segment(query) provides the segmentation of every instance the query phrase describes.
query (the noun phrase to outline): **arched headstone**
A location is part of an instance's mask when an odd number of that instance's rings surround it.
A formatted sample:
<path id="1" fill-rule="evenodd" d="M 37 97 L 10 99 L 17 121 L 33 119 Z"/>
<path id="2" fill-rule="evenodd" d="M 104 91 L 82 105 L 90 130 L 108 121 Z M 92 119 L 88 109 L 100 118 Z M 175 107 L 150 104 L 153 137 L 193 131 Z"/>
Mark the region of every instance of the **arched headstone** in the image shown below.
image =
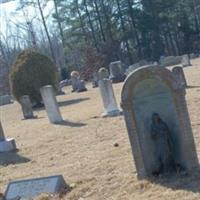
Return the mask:
<path id="1" fill-rule="evenodd" d="M 127 78 L 122 90 L 121 103 L 124 113 L 127 128 L 137 171 L 138 178 L 144 178 L 151 175 L 154 172 L 157 158 L 155 150 L 156 150 L 155 142 L 152 138 L 151 131 L 152 133 L 152 116 L 156 113 L 160 116 L 164 123 L 163 123 L 166 130 L 167 128 L 169 133 L 168 135 L 171 139 L 173 145 L 171 149 L 173 153 L 173 158 L 176 164 L 182 166 L 185 170 L 191 171 L 198 167 L 199 167 L 198 160 L 191 127 L 190 120 L 187 108 L 185 96 L 185 88 L 181 87 L 172 72 L 165 68 L 150 66 L 147 67 L 143 67 L 135 71 Z"/>

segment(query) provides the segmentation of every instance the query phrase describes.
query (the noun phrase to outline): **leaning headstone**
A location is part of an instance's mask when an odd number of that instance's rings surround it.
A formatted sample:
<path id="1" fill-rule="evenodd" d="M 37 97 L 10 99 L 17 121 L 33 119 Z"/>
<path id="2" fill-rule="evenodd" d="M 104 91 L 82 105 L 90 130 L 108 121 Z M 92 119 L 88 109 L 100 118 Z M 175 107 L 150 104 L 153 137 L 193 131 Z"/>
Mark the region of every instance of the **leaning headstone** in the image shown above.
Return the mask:
<path id="1" fill-rule="evenodd" d="M 0 96 L 0 107 L 2 105 L 6 105 L 11 103 L 11 96 L 9 95 L 4 95 Z"/>
<path id="2" fill-rule="evenodd" d="M 124 73 L 124 70 L 123 70 L 121 61 L 117 61 L 115 62 L 111 62 L 109 66 L 110 74 L 110 79 L 111 79 L 113 83 L 117 83 L 122 82 L 125 80 L 126 76 Z"/>
<path id="3" fill-rule="evenodd" d="M 72 92 L 73 92 L 77 91 L 78 87 L 78 83 L 79 77 L 80 75 L 78 71 L 72 71 L 71 74 L 71 78 L 72 88 Z"/>
<path id="4" fill-rule="evenodd" d="M 186 88 L 187 87 L 187 83 L 184 72 L 182 67 L 178 66 L 176 68 L 175 66 L 172 70 L 173 73 L 178 83 L 179 85 L 180 83 L 180 87 Z"/>
<path id="5" fill-rule="evenodd" d="M 59 108 L 55 95 L 55 93 L 53 87 L 50 85 L 46 85 L 48 86 L 43 86 L 40 90 L 41 95 L 44 103 L 45 107 L 50 123 L 58 123 L 63 121 Z"/>
<path id="6" fill-rule="evenodd" d="M 24 118 L 25 119 L 30 119 L 35 118 L 33 112 L 32 108 L 32 104 L 28 95 L 23 95 L 25 96 L 20 97 L 20 103 L 22 110 Z"/>
<path id="7" fill-rule="evenodd" d="M 12 138 L 6 139 L 5 136 L 1 122 L 0 123 L 0 152 L 5 152 L 12 151 L 16 149 L 16 144 L 14 139 Z"/>
<path id="8" fill-rule="evenodd" d="M 98 76 L 99 80 L 108 79 L 109 79 L 109 73 L 107 69 L 105 68 L 100 68 L 98 72 Z"/>
<path id="9" fill-rule="evenodd" d="M 114 93 L 111 80 L 107 79 L 102 79 L 104 80 L 99 80 L 99 87 L 103 103 L 104 109 L 104 111 L 102 115 L 103 117 L 112 116 L 116 116 L 120 114 L 121 112 L 117 105 L 116 99 Z"/>
<path id="10" fill-rule="evenodd" d="M 183 55 L 182 58 L 181 63 L 183 67 L 191 66 L 191 64 L 190 60 L 189 55 L 185 54 L 187 55 Z"/>
<path id="11" fill-rule="evenodd" d="M 43 193 L 51 194 L 55 194 L 60 192 L 64 190 L 68 191 L 66 192 L 70 191 L 70 188 L 66 183 L 62 175 L 58 175 L 56 176 L 52 176 L 39 178 L 23 180 L 15 181 L 9 183 L 5 193 L 5 198 L 6 200 L 21 199 L 32 199 L 38 196 Z"/>
<path id="12" fill-rule="evenodd" d="M 173 171 L 179 173 L 180 170 L 192 172 L 199 168 L 199 164 L 192 132 L 190 120 L 185 96 L 186 94 L 185 88 L 180 86 L 173 73 L 168 69 L 157 66 L 150 67 L 143 67 L 130 74 L 123 85 L 121 103 L 124 113 L 125 120 L 131 145 L 137 173 L 139 179 L 154 175 L 159 175 L 160 173 Z"/>

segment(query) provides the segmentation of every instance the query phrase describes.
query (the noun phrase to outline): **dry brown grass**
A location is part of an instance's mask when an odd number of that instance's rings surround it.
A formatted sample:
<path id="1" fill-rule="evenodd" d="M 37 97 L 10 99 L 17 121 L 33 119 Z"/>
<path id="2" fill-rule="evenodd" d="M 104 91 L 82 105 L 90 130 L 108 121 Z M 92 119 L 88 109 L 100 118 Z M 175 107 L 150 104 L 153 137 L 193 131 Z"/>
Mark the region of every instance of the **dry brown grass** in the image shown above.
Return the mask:
<path id="1" fill-rule="evenodd" d="M 89 91 L 85 93 L 75 94 L 70 93 L 70 88 L 66 88 L 66 95 L 57 97 L 63 117 L 67 122 L 62 125 L 55 125 L 49 124 L 45 111 L 41 110 L 36 112 L 38 119 L 30 120 L 22 120 L 22 113 L 20 107 L 17 103 L 0 107 L 1 113 L 1 118 L 7 137 L 14 137 L 20 152 L 12 153 L 0 154 L 0 191 L 4 191 L 9 181 L 19 179 L 62 174 L 68 183 L 75 183 L 75 188 L 62 199 L 69 200 L 137 200 L 142 199 L 155 200 L 173 200 L 177 199 L 186 200 L 200 200 L 200 174 L 197 173 L 189 176 L 176 176 L 169 179 L 163 178 L 156 180 L 137 181 L 135 168 L 133 163 L 131 151 L 123 116 L 112 118 L 99 118 L 102 111 L 102 104 L 98 88 L 93 89 L 88 85 Z M 200 139 L 199 135 L 200 127 L 200 87 L 191 87 L 187 92 L 187 100 L 198 154 L 200 157 Z M 200 86 L 200 59 L 194 59 L 192 67 L 185 68 L 185 73 L 189 86 Z M 120 100 L 120 95 L 122 84 L 116 84 L 114 87 L 118 103 Z M 57 198 L 43 196 L 37 198 L 46 199 Z M 117 147 L 113 146 L 116 142 L 120 145 Z"/>

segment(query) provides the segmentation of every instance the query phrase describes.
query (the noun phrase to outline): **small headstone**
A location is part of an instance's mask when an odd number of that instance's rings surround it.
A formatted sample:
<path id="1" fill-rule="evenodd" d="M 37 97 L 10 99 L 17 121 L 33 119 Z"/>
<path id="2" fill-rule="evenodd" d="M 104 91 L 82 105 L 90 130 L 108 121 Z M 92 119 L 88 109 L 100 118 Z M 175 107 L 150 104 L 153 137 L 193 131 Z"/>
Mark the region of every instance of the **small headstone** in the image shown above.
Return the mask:
<path id="1" fill-rule="evenodd" d="M 77 84 L 77 88 L 76 92 L 82 92 L 87 91 L 87 88 L 86 88 L 84 80 L 78 80 Z"/>
<path id="2" fill-rule="evenodd" d="M 11 96 L 9 95 L 4 95 L 0 96 L 0 107 L 2 105 L 6 105 L 11 103 Z"/>
<path id="3" fill-rule="evenodd" d="M 109 73 L 107 69 L 105 68 L 100 68 L 98 72 L 98 76 L 99 80 L 108 79 L 109 79 Z"/>
<path id="4" fill-rule="evenodd" d="M 34 118 L 33 110 L 32 109 L 32 105 L 30 99 L 28 95 L 23 95 L 25 96 L 20 97 L 20 102 L 24 117 L 24 119 L 30 119 Z"/>
<path id="5" fill-rule="evenodd" d="M 68 188 L 69 190 L 69 187 L 64 180 L 63 176 L 59 175 L 55 176 L 45 177 L 40 178 L 23 180 L 15 181 L 9 183 L 5 193 L 5 198 L 6 200 L 21 199 L 32 199 L 43 193 L 54 194 L 61 192 L 63 189 Z"/>
<path id="6" fill-rule="evenodd" d="M 182 58 L 181 63 L 183 67 L 191 66 L 191 64 L 190 60 L 189 55 L 185 54 L 187 55 L 183 55 Z"/>
<path id="7" fill-rule="evenodd" d="M 12 151 L 16 149 L 16 144 L 14 139 L 12 138 L 6 139 L 5 136 L 1 122 L 0 123 L 0 152 L 5 152 Z"/>
<path id="8" fill-rule="evenodd" d="M 71 77 L 72 91 L 73 92 L 77 91 L 78 87 L 78 83 L 79 77 L 80 75 L 78 71 L 72 71 L 71 73 Z"/>
<path id="9" fill-rule="evenodd" d="M 124 73 L 124 70 L 123 70 L 121 61 L 117 61 L 115 62 L 111 62 L 109 66 L 110 74 L 110 79 L 111 79 L 113 83 L 117 83 L 122 82 L 125 80 L 126 76 Z"/>
<path id="10" fill-rule="evenodd" d="M 93 88 L 99 87 L 98 86 L 98 73 L 96 72 L 93 73 L 92 84 Z"/>
<path id="11" fill-rule="evenodd" d="M 184 72 L 182 67 L 177 66 L 176 68 L 175 66 L 172 70 L 173 73 L 177 81 L 180 86 L 180 88 L 186 88 L 187 87 L 187 83 Z"/>
<path id="12" fill-rule="evenodd" d="M 50 85 L 46 85 L 48 86 L 43 86 L 40 90 L 41 95 L 45 106 L 50 123 L 59 123 L 63 121 L 59 108 L 55 95 L 55 93 L 53 87 Z"/>
<path id="13" fill-rule="evenodd" d="M 180 64 L 182 60 L 182 56 L 170 56 L 164 57 L 165 56 L 161 57 L 160 62 L 161 67 L 164 67 L 176 65 Z"/>

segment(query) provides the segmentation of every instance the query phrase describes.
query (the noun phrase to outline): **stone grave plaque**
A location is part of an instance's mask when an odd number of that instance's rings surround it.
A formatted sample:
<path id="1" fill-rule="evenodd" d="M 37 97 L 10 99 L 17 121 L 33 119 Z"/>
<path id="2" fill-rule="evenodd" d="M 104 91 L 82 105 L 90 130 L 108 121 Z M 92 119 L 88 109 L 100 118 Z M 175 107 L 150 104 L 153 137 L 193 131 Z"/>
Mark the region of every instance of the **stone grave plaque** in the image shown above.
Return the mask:
<path id="1" fill-rule="evenodd" d="M 37 178 L 33 179 L 22 180 L 10 182 L 6 190 L 5 195 L 5 200 L 10 200 L 18 197 L 28 199 L 34 198 L 35 197 L 42 193 L 50 193 L 50 194 L 54 193 L 58 193 L 59 191 L 67 186 L 64 180 L 62 175 L 56 175 L 58 176 L 53 176 Z"/>

